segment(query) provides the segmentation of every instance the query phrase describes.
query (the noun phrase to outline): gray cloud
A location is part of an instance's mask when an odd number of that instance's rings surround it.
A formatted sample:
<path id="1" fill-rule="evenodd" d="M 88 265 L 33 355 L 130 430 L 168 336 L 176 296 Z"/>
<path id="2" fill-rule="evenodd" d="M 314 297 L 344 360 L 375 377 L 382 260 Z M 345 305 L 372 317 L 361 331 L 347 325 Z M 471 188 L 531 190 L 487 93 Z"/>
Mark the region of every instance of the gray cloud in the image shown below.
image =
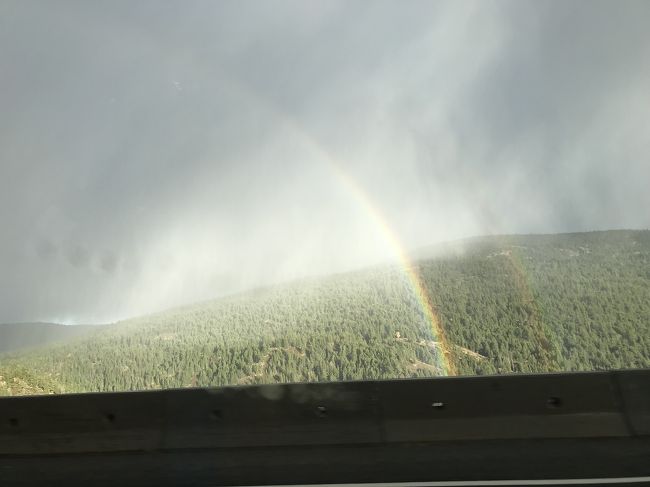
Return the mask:
<path id="1" fill-rule="evenodd" d="M 106 321 L 295 277 L 348 269 L 393 259 L 395 254 L 377 222 L 378 213 L 408 248 L 475 234 L 498 232 L 545 232 L 650 226 L 649 112 L 646 86 L 650 85 L 650 8 L 647 2 L 297 2 L 137 2 L 14 2 L 0 5 L 0 266 L 3 270 L 0 321 L 33 320 Z"/>

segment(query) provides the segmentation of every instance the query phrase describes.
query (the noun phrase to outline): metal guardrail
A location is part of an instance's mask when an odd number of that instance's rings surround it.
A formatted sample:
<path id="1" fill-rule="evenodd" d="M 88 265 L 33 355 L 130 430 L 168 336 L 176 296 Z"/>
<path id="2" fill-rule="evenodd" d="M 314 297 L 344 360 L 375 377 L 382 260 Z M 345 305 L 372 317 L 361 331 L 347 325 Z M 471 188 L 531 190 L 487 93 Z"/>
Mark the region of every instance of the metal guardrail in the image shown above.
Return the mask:
<path id="1" fill-rule="evenodd" d="M 193 485 L 238 485 L 456 480 L 483 478 L 557 477 L 588 472 L 599 475 L 650 475 L 650 370 L 588 373 L 498 376 L 256 386 L 7 398 L 0 399 L 0 486 L 3 474 L 19 485 L 29 485 L 35 468 L 46 471 L 67 485 L 90 481 L 101 486 L 103 481 L 153 485 L 189 481 Z M 96 476 L 108 468 L 116 477 Z M 139 478 L 138 470 L 149 473 Z"/>

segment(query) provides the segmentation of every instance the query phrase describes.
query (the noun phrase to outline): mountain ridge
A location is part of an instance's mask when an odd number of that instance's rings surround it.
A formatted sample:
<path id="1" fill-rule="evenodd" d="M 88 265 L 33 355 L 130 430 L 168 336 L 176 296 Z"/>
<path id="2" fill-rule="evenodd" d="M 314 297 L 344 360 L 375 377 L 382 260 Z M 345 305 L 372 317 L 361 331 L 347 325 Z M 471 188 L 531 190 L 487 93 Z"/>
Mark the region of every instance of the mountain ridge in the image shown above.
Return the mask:
<path id="1" fill-rule="evenodd" d="M 409 281 L 394 264 L 277 285 L 175 308 L 101 327 L 91 336 L 0 359 L 0 367 L 18 367 L 49 385 L 53 392 L 105 391 L 256 383 L 343 380 L 444 375 L 446 371 L 435 336 Z M 483 237 L 461 253 L 413 261 L 451 346 L 450 359 L 461 375 L 650 367 L 650 231 L 614 231 L 584 233 Z"/>
<path id="2" fill-rule="evenodd" d="M 20 323 L 0 323 L 0 354 L 5 353 L 16 352 L 25 349 L 39 347 L 55 342 L 65 340 L 85 334 L 92 331 L 94 326 L 102 326 L 100 325 L 66 325 L 57 323 L 45 322 L 22 322 Z"/>

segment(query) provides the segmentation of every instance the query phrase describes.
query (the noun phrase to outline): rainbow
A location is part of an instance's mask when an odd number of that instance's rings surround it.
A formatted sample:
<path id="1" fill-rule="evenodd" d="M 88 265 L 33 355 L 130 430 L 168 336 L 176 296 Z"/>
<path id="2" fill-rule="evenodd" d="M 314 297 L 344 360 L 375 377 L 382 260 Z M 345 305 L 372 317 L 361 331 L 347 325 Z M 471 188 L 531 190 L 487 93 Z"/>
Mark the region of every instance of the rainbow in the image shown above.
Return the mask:
<path id="1" fill-rule="evenodd" d="M 229 85 L 228 87 L 249 100 L 253 100 L 265 108 L 283 124 L 293 135 L 316 155 L 325 166 L 331 169 L 337 179 L 362 209 L 385 240 L 398 260 L 401 268 L 405 275 L 422 310 L 439 350 L 437 366 L 442 375 L 455 375 L 456 371 L 451 358 L 450 347 L 445 335 L 440 319 L 433 306 L 423 281 L 416 267 L 409 257 L 398 237 L 367 193 L 350 175 L 346 173 L 334 159 L 310 133 L 287 114 L 277 108 L 270 99 L 261 97 L 259 93 L 251 89 L 239 80 L 231 77 L 226 72 L 220 72 L 221 80 Z M 193 57 L 191 52 L 170 45 L 170 52 L 175 52 L 183 61 L 198 70 L 202 70 L 201 63 Z"/>
<path id="2" fill-rule="evenodd" d="M 360 207 L 386 242 L 397 259 L 401 269 L 404 274 L 423 313 L 434 342 L 438 347 L 437 361 L 436 365 L 442 376 L 456 375 L 456 370 L 452 358 L 450 345 L 446 338 L 440 319 L 433 305 L 417 267 L 412 261 L 400 240 L 365 190 L 359 185 L 355 179 L 342 169 L 341 165 L 304 129 L 287 116 L 281 116 L 274 112 L 285 124 L 285 128 L 289 128 L 292 134 L 313 152 L 317 159 L 330 169 L 340 184 Z"/>
<path id="3" fill-rule="evenodd" d="M 392 230 L 386 220 L 378 210 L 362 187 L 336 164 L 330 160 L 330 166 L 343 187 L 349 192 L 369 217 L 374 225 L 386 241 L 397 258 L 403 271 L 424 314 L 426 320 L 432 332 L 439 349 L 437 366 L 442 375 L 455 375 L 456 371 L 451 358 L 450 347 L 447 340 L 439 317 L 433 305 L 416 265 L 412 261 L 398 237 Z"/>
<path id="4" fill-rule="evenodd" d="M 412 261 L 400 240 L 365 190 L 355 179 L 342 169 L 342 165 L 338 163 L 316 139 L 301 126 L 287 115 L 282 114 L 269 103 L 264 105 L 271 109 L 273 114 L 284 124 L 284 128 L 289 129 L 291 134 L 311 151 L 317 160 L 330 170 L 340 184 L 360 207 L 386 242 L 397 259 L 401 269 L 405 275 L 416 299 L 423 313 L 434 342 L 438 347 L 437 361 L 436 365 L 442 376 L 456 375 L 456 370 L 452 358 L 450 345 L 446 338 L 440 318 L 433 305 L 417 267 Z M 257 95 L 255 100 L 265 103 Z"/>
<path id="5" fill-rule="evenodd" d="M 512 271 L 514 284 L 519 292 L 522 302 L 531 306 L 533 314 L 529 317 L 530 329 L 539 344 L 539 350 L 540 354 L 538 360 L 546 371 L 553 371 L 555 368 L 552 363 L 552 349 L 551 340 L 544 328 L 542 319 L 538 304 L 533 292 L 533 288 L 530 282 L 529 275 L 518 251 L 512 244 L 509 249 L 503 253 Z"/>

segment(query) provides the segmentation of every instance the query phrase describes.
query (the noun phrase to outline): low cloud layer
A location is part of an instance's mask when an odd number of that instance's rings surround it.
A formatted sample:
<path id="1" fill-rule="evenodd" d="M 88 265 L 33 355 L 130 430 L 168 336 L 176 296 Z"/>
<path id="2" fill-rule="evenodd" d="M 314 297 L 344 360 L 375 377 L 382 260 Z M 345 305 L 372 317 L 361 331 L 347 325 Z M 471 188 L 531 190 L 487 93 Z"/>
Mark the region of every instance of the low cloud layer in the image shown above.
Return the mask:
<path id="1" fill-rule="evenodd" d="M 0 321 L 51 320 L 70 322 L 104 322 L 301 276 L 341 271 L 395 259 L 382 219 L 407 249 L 476 234 L 569 231 L 650 227 L 650 98 L 650 4 L 644 1 L 524 2 L 201 2 L 4 2 L 0 6 L 0 257 Z"/>

